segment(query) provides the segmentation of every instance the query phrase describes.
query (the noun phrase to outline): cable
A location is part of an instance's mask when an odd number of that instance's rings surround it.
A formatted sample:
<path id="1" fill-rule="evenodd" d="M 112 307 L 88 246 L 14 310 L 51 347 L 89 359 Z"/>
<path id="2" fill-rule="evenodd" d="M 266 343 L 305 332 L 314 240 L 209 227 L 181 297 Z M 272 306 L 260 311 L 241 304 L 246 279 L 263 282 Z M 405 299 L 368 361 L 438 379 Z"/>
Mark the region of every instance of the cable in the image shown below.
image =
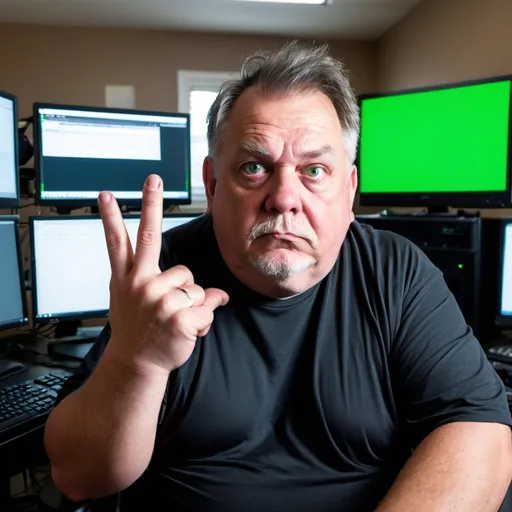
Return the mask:
<path id="1" fill-rule="evenodd" d="M 23 471 L 21 473 L 24 483 L 24 490 L 17 493 L 11 495 L 11 498 L 18 498 L 24 496 L 28 496 L 36 490 L 37 495 L 48 479 L 50 475 L 49 471 L 45 471 L 42 478 L 38 479 L 36 475 L 35 469 L 33 467 Z M 28 479 L 30 479 L 30 486 L 28 483 Z"/>

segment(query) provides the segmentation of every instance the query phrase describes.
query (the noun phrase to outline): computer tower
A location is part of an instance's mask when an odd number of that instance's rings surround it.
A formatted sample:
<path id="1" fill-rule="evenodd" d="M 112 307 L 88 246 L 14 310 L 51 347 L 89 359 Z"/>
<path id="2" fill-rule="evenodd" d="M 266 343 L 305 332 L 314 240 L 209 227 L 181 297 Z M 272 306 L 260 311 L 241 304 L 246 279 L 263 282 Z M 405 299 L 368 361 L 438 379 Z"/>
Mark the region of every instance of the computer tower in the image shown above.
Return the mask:
<path id="1" fill-rule="evenodd" d="M 498 232 L 499 224 L 497 219 L 483 219 L 479 217 L 465 217 L 452 215 L 380 214 L 382 215 L 363 215 L 356 217 L 360 223 L 371 225 L 376 229 L 392 231 L 408 239 L 422 249 L 429 258 L 442 272 L 448 287 L 453 294 L 468 324 L 482 343 L 492 338 L 495 332 L 494 323 L 496 307 L 498 279 L 499 243 Z"/>

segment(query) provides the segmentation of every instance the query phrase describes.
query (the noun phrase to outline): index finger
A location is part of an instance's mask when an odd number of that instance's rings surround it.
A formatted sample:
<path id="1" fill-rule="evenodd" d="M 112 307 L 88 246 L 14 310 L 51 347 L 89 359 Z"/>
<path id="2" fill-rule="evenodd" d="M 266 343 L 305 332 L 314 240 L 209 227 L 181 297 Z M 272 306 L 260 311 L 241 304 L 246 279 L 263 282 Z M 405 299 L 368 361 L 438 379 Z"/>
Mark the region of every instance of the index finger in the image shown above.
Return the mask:
<path id="1" fill-rule="evenodd" d="M 159 268 L 159 262 L 161 247 L 163 210 L 163 186 L 161 178 L 158 175 L 152 174 L 146 180 L 143 191 L 141 217 L 138 230 L 137 243 L 135 252 L 134 265 L 135 270 L 138 275 L 148 276 L 156 273 Z"/>
<path id="2" fill-rule="evenodd" d="M 107 192 L 101 192 L 98 198 L 98 206 L 104 229 L 108 253 L 113 277 L 118 279 L 127 275 L 131 268 L 133 261 L 133 251 L 123 218 L 117 202 L 111 193 Z"/>

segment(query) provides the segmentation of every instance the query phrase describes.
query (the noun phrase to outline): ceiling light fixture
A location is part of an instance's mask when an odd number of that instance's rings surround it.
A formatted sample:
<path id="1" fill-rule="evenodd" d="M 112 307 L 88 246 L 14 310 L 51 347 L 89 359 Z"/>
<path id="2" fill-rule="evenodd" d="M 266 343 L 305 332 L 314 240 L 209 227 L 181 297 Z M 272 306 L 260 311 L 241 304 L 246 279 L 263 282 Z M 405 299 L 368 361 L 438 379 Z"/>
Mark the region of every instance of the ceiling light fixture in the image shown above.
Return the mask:
<path id="1" fill-rule="evenodd" d="M 325 5 L 330 4 L 333 0 L 236 0 L 239 1 L 248 1 L 264 3 L 276 3 L 297 4 L 320 5 Z"/>

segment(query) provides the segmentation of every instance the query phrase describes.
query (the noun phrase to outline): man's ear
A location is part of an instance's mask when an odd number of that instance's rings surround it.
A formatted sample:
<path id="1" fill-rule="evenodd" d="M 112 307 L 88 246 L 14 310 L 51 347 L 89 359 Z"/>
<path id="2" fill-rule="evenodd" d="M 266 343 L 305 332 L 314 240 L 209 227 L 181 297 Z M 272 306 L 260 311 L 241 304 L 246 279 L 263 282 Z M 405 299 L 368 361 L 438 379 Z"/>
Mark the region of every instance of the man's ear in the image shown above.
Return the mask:
<path id="1" fill-rule="evenodd" d="M 353 207 L 358 185 L 358 172 L 357 168 L 354 164 L 351 169 L 350 180 L 350 195 L 351 207 Z"/>
<path id="2" fill-rule="evenodd" d="M 213 208 L 213 202 L 215 193 L 216 183 L 217 181 L 215 177 L 214 163 L 213 159 L 209 155 L 204 159 L 203 166 L 203 179 L 207 201 L 207 208 L 206 213 L 211 215 Z"/>
<path id="3" fill-rule="evenodd" d="M 352 221 L 356 218 L 353 211 L 355 198 L 358 186 L 358 172 L 357 168 L 354 164 L 351 169 L 350 180 L 350 194 L 349 196 Z"/>

